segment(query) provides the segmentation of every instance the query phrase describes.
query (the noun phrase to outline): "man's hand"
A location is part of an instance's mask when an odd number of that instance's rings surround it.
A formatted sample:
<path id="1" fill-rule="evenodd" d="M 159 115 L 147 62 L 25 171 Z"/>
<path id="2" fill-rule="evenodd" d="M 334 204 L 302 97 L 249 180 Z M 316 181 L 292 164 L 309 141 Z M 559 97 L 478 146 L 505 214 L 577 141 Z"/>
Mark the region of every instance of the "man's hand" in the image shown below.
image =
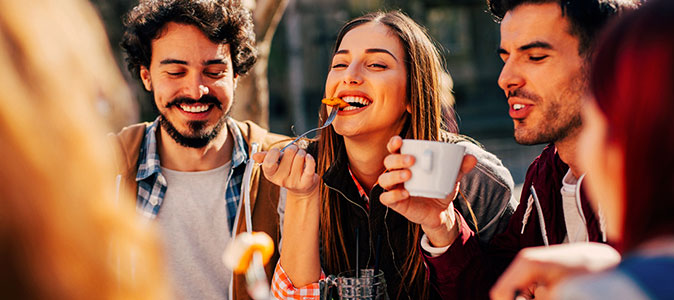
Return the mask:
<path id="1" fill-rule="evenodd" d="M 512 300 L 516 292 L 520 294 L 528 294 L 533 292 L 536 299 L 544 299 L 554 294 L 554 289 L 558 283 L 571 276 L 592 272 L 598 272 L 617 265 L 620 260 L 620 255 L 616 250 L 607 245 L 599 243 L 574 243 L 568 244 L 555 245 L 548 247 L 535 247 L 522 249 L 513 262 L 498 280 L 490 292 L 491 299 L 498 300 Z"/>
<path id="2" fill-rule="evenodd" d="M 446 183 L 455 185 L 455 190 L 443 199 L 436 199 L 417 197 L 410 197 L 409 192 L 404 189 L 403 183 L 411 178 L 411 172 L 409 168 L 414 164 L 415 160 L 414 156 L 400 154 L 400 149 L 402 145 L 402 138 L 395 136 L 388 141 L 387 148 L 390 153 L 384 160 L 384 165 L 389 171 L 379 176 L 379 183 L 386 191 L 379 197 L 382 203 L 404 216 L 410 221 L 421 225 L 433 246 L 438 247 L 443 247 L 452 243 L 458 234 L 454 209 L 452 202 L 458 193 L 459 187 L 459 182 L 464 174 L 470 171 L 475 165 L 477 161 L 473 155 L 465 155 L 462 164 L 456 183 Z"/>

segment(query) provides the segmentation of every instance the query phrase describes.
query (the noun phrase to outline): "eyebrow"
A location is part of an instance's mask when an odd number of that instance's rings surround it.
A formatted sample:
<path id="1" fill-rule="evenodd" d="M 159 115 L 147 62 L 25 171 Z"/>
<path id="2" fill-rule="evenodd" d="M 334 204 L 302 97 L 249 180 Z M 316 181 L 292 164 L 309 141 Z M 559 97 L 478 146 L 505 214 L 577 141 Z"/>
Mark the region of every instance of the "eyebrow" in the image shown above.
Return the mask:
<path id="1" fill-rule="evenodd" d="M 160 64 L 165 65 L 169 64 L 173 64 L 188 65 L 187 61 L 175 59 L 165 59 L 161 61 L 160 60 Z M 213 60 L 208 60 L 203 63 L 203 65 L 207 65 L 222 64 L 227 65 L 227 62 L 223 59 L 211 59 Z"/>
<path id="2" fill-rule="evenodd" d="M 176 64 L 187 65 L 187 62 L 182 60 L 174 59 L 165 59 L 161 61 L 160 60 L 160 64 L 164 65 L 169 64 Z"/>
<path id="3" fill-rule="evenodd" d="M 536 41 L 520 46 L 517 50 L 521 51 L 525 51 L 531 49 L 546 49 L 550 50 L 554 49 L 552 45 L 546 42 L 540 41 Z M 500 47 L 496 50 L 499 55 L 504 54 L 509 54 L 509 52 L 504 49 Z"/>
<path id="4" fill-rule="evenodd" d="M 203 63 L 205 65 L 209 65 L 220 64 L 227 65 L 227 62 L 223 59 L 211 59 L 213 60 L 209 60 Z"/>
<path id="5" fill-rule="evenodd" d="M 365 50 L 365 53 L 384 53 L 390 55 L 394 60 L 398 61 L 397 57 L 387 50 L 382 48 L 369 48 Z M 337 50 L 339 51 L 335 52 L 335 55 L 340 54 L 348 54 L 351 52 L 348 50 L 344 49 L 342 50 Z"/>

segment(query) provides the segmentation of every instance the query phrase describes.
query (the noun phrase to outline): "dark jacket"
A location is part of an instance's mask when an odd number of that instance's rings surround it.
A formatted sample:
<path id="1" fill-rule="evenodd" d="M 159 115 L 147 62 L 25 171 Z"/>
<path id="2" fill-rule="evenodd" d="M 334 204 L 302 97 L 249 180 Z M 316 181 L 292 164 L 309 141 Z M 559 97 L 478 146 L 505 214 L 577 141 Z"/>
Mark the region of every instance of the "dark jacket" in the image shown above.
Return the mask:
<path id="1" fill-rule="evenodd" d="M 330 167 L 323 175 L 324 184 L 341 196 L 339 223 L 343 232 L 344 240 L 348 254 L 343 260 L 342 266 L 348 258 L 351 264 L 355 263 L 355 232 L 357 227 L 359 232 L 359 268 L 374 268 L 377 236 L 381 236 L 382 242 L 381 246 L 380 269 L 384 271 L 389 297 L 393 299 L 415 299 L 422 287 L 416 286 L 397 297 L 402 278 L 401 270 L 414 247 L 420 247 L 420 240 L 411 240 L 412 224 L 403 216 L 381 204 L 379 198 L 384 190 L 376 184 L 369 193 L 369 209 L 361 197 L 348 169 L 348 160 L 346 152 L 343 146 L 338 152 L 336 159 Z M 511 193 L 513 184 L 510 174 L 497 158 L 480 147 L 454 135 L 444 134 L 444 141 L 458 143 L 467 146 L 467 153 L 475 155 L 478 159 L 477 167 L 464 176 L 461 182 L 462 193 L 471 205 L 483 238 L 487 240 L 496 233 L 503 231 L 513 211 L 514 203 Z M 430 299 L 437 299 L 439 294 L 431 280 Z M 347 270 L 323 270 L 328 274 L 336 274 Z M 460 207 L 468 209 L 464 199 L 457 199 L 455 203 L 462 201 Z M 316 153 L 312 144 L 307 151 Z M 465 211 L 467 218 L 472 219 L 469 212 Z"/>
<path id="2" fill-rule="evenodd" d="M 539 199 L 549 244 L 561 244 L 566 236 L 566 232 L 561 191 L 563 178 L 569 167 L 560 158 L 553 144 L 549 144 L 529 167 L 522 190 L 521 201 L 511 219 L 505 232 L 496 235 L 487 248 L 480 246 L 475 236 L 465 224 L 461 224 L 459 237 L 446 253 L 434 258 L 426 257 L 426 261 L 430 265 L 431 275 L 440 284 L 442 299 L 487 299 L 490 288 L 511 262 L 522 248 L 544 245 L 538 213 L 535 208 L 530 214 L 522 231 L 524 218 L 532 185 Z M 590 206 L 585 195 L 581 190 L 580 199 L 587 226 L 589 241 L 605 242 L 600 226 L 598 218 Z"/>

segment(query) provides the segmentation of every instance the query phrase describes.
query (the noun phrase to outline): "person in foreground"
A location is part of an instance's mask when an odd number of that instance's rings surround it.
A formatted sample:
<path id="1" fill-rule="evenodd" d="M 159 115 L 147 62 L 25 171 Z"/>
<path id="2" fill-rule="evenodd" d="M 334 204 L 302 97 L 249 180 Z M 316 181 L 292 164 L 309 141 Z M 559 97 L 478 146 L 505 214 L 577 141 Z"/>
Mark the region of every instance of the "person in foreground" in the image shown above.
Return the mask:
<path id="1" fill-rule="evenodd" d="M 579 161 L 590 172 L 587 181 L 594 207 L 606 213 L 608 237 L 624 255 L 617 267 L 603 272 L 573 277 L 596 269 L 587 265 L 607 267 L 611 264 L 593 261 L 574 260 L 563 246 L 556 249 L 534 248 L 527 256 L 520 255 L 492 290 L 493 299 L 512 299 L 514 293 L 534 283 L 552 288 L 552 299 L 674 299 L 674 287 L 671 280 L 674 269 L 674 219 L 670 218 L 674 207 L 674 176 L 670 171 L 674 163 L 674 124 L 670 121 L 674 110 L 674 29 L 674 2 L 663 0 L 651 0 L 609 28 L 601 42 L 594 57 L 590 85 L 596 100 L 587 102 L 583 111 L 584 127 L 579 146 Z M 575 252 L 593 250 L 585 246 Z"/>
<path id="2" fill-rule="evenodd" d="M 578 165 L 575 157 L 578 134 L 581 128 L 580 111 L 582 99 L 586 93 L 587 66 L 597 33 L 612 16 L 636 4 L 622 0 L 545 1 L 529 0 L 494 0 L 488 2 L 491 12 L 501 19 L 501 43 L 498 51 L 504 64 L 498 83 L 507 96 L 514 127 L 515 140 L 521 144 L 550 143 L 528 169 L 522 191 L 520 202 L 505 231 L 495 236 L 485 251 L 473 251 L 477 242 L 460 218 L 447 226 L 453 234 L 449 240 L 451 247 L 440 256 L 428 260 L 429 264 L 440 264 L 450 266 L 433 274 L 449 284 L 441 291 L 443 299 L 488 299 L 489 289 L 521 249 L 534 246 L 593 241 L 605 241 L 600 220 L 593 212 L 580 185 L 585 172 Z M 399 163 L 387 165 L 388 169 L 403 169 L 411 166 L 402 159 L 395 159 Z M 390 190 L 395 201 L 400 201 L 403 189 Z"/>
<path id="3" fill-rule="evenodd" d="M 232 103 L 237 80 L 249 70 L 256 60 L 255 40 L 251 15 L 239 1 L 210 0 L 200 1 L 179 0 L 159 1 L 143 0 L 127 14 L 125 22 L 126 30 L 122 44 L 127 56 L 128 68 L 152 95 L 159 115 L 154 122 L 131 125 L 112 138 L 120 153 L 118 173 L 123 183 L 122 192 L 136 195 L 136 209 L 145 217 L 157 220 L 165 252 L 170 279 L 179 299 L 248 299 L 244 278 L 225 269 L 221 257 L 227 243 L 246 228 L 241 201 L 243 175 L 251 152 L 257 143 L 260 150 L 266 150 L 277 142 L 287 138 L 269 133 L 252 122 L 238 122 L 228 116 Z M 280 238 L 277 208 L 279 189 L 254 171 L 251 186 L 252 229 L 268 233 L 277 245 Z M 272 257 L 266 272 L 270 280 L 278 254 Z"/>
<path id="4" fill-rule="evenodd" d="M 265 177 L 287 189 L 281 255 L 272 286 L 275 297 L 298 299 L 309 296 L 319 297 L 319 280 L 323 274 L 338 274 L 349 270 L 370 268 L 383 270 L 389 296 L 393 299 L 437 299 L 441 283 L 429 277 L 422 256 L 444 251 L 447 220 L 455 218 L 456 214 L 451 202 L 458 192 L 457 204 L 465 210 L 460 212 L 471 220 L 471 227 L 487 242 L 504 228 L 513 210 L 512 177 L 496 157 L 458 134 L 454 118 L 442 119 L 443 98 L 451 95 L 443 93 L 441 78 L 445 73 L 438 51 L 422 28 L 403 13 L 395 11 L 372 13 L 350 21 L 339 32 L 325 88 L 325 97 L 339 97 L 349 104 L 306 150 L 292 146 L 285 150 L 279 164 L 279 152 L 275 150 L 255 156 L 256 161 L 262 162 Z M 396 206 L 389 209 L 381 174 L 408 175 L 397 172 L 386 173 L 387 145 L 394 135 L 399 144 L 400 136 L 414 139 L 440 141 L 464 145 L 467 152 L 461 170 L 460 188 L 444 199 L 411 198 L 415 205 L 406 210 Z M 323 106 L 320 113 L 323 121 L 333 108 Z"/>
<path id="5" fill-rule="evenodd" d="M 113 155 L 106 142 L 105 133 L 111 129 L 110 123 L 125 118 L 132 103 L 129 90 L 115 63 L 102 23 L 91 4 L 84 0 L 36 0 L 25 2 L 0 0 L 0 63 L 3 67 L 0 77 L 0 152 L 0 200 L 0 291 L 2 299 L 66 299 L 77 300 L 100 299 L 171 299 L 164 280 L 153 228 L 142 225 L 126 198 L 118 199 L 110 174 L 114 171 Z M 120 272 L 130 272 L 134 270 L 134 277 L 119 277 Z"/>

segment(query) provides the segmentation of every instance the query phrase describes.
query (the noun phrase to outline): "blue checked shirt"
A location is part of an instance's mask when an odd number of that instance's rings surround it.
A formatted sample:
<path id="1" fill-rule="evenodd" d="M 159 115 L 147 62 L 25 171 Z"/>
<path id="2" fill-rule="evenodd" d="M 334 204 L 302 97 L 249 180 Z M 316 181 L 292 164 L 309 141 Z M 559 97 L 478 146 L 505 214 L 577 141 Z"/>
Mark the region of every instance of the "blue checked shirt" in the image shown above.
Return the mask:
<path id="1" fill-rule="evenodd" d="M 157 149 L 156 131 L 159 126 L 158 119 L 146 128 L 144 139 L 140 149 L 136 180 L 138 184 L 138 189 L 136 209 L 138 213 L 150 219 L 156 218 L 162 205 L 167 187 L 167 181 L 161 172 L 160 163 L 160 158 Z M 238 205 L 240 201 L 241 185 L 248 155 L 247 146 L 238 127 L 231 118 L 227 118 L 227 127 L 233 137 L 234 144 L 231 161 L 232 165 L 226 183 L 225 199 L 227 206 L 229 229 L 233 230 L 237 212 Z"/>

